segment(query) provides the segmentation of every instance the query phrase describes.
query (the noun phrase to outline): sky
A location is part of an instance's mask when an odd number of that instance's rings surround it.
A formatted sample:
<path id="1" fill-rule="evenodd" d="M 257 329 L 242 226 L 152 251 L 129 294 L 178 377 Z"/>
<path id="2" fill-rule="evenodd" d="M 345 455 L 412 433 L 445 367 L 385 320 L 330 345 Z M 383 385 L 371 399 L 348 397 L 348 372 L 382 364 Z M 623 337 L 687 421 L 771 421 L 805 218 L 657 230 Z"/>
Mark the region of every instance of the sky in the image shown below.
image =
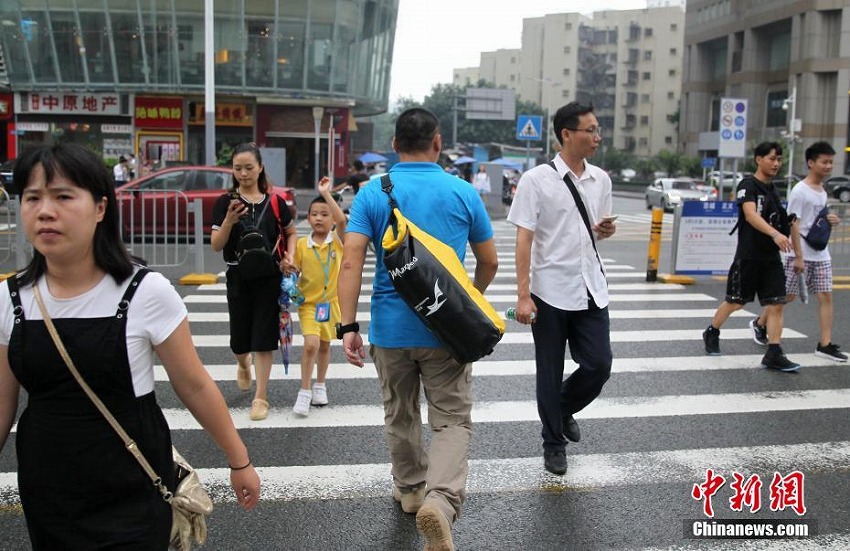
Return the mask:
<path id="1" fill-rule="evenodd" d="M 588 3 L 577 0 L 400 0 L 392 64 L 390 94 L 390 107 L 401 97 L 411 97 L 420 102 L 436 83 L 451 83 L 454 68 L 478 66 L 481 52 L 521 47 L 522 18 L 539 17 L 547 14 L 577 12 L 590 13 L 581 6 L 593 5 L 592 11 L 646 8 L 646 0 L 598 0 Z"/>

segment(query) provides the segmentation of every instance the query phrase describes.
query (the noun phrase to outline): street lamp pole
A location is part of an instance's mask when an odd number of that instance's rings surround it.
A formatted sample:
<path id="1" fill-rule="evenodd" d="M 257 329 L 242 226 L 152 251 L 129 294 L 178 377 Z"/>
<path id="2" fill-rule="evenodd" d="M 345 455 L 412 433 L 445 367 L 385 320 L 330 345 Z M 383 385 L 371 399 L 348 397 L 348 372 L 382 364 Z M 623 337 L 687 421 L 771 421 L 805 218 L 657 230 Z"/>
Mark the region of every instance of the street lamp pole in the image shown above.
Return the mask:
<path id="1" fill-rule="evenodd" d="M 787 173 L 787 182 L 786 195 L 790 191 L 793 175 L 794 146 L 796 139 L 796 83 L 792 88 L 792 94 L 784 101 L 786 106 L 790 103 L 790 113 L 788 133 L 789 149 Z"/>
<path id="2" fill-rule="evenodd" d="M 315 139 L 314 146 L 314 186 L 318 185 L 319 180 L 320 148 L 320 134 L 321 122 L 324 112 L 324 107 L 313 107 L 312 111 L 314 122 Z"/>

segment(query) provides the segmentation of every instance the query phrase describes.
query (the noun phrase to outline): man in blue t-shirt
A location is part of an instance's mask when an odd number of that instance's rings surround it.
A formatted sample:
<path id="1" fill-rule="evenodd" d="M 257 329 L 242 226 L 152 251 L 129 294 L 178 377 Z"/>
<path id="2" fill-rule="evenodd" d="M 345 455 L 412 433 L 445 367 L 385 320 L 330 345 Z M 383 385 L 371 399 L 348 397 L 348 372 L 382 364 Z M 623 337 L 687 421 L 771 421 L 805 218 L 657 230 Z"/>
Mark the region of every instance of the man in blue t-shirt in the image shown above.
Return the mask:
<path id="1" fill-rule="evenodd" d="M 380 179 L 374 179 L 361 188 L 351 207 L 338 286 L 341 320 L 337 330 L 349 363 L 363 367 L 365 352 L 356 317 L 364 261 L 370 240 L 375 246 L 376 258 L 369 329 L 370 354 L 377 370 L 385 407 L 385 431 L 392 461 L 393 495 L 406 513 L 417 513 L 417 527 L 431 547 L 452 550 L 451 523 L 458 517 L 466 492 L 468 442 L 471 436 L 471 364 L 458 364 L 395 291 L 383 261 L 381 241 L 390 219 L 389 196 L 382 191 Z M 453 248 L 462 262 L 468 242 L 476 259 L 474 285 L 482 294 L 494 277 L 498 264 L 492 229 L 485 207 L 472 185 L 448 174 L 437 163 L 442 146 L 438 119 L 426 109 L 412 107 L 397 118 L 393 147 L 401 160 L 388 171 L 399 210 L 418 227 Z M 419 401 L 420 380 L 429 406 L 428 422 L 433 432 L 430 449 L 427 454 L 422 441 Z"/>

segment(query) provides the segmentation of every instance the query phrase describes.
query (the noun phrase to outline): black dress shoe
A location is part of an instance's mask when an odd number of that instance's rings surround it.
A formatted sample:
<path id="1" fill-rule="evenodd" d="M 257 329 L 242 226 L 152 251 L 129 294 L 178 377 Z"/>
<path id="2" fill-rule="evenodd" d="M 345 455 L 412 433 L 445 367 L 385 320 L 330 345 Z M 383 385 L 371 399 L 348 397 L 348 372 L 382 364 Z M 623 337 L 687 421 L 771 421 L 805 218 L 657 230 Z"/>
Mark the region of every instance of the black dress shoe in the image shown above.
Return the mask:
<path id="1" fill-rule="evenodd" d="M 564 475 L 567 470 L 567 464 L 565 451 L 561 450 L 560 451 L 544 452 L 544 466 L 547 471 L 557 475 Z"/>
<path id="2" fill-rule="evenodd" d="M 576 421 L 572 415 L 568 415 L 563 417 L 563 432 L 565 437 L 569 440 L 573 442 L 579 442 L 581 438 L 581 434 L 580 429 Z"/>

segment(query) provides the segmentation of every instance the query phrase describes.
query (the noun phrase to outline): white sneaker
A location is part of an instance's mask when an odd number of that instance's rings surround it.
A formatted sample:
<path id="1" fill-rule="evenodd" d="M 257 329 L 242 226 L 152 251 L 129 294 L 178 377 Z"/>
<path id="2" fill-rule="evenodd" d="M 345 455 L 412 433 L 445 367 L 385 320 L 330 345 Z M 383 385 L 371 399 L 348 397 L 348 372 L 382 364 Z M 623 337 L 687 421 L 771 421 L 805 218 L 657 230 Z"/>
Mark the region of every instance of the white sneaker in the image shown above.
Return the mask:
<path id="1" fill-rule="evenodd" d="M 328 404 L 328 401 L 326 385 L 325 383 L 314 383 L 312 387 L 312 400 L 311 404 L 314 406 L 324 406 Z"/>
<path id="2" fill-rule="evenodd" d="M 298 393 L 295 404 L 292 411 L 298 415 L 305 416 L 309 414 L 312 396 L 312 391 L 300 389 Z"/>

